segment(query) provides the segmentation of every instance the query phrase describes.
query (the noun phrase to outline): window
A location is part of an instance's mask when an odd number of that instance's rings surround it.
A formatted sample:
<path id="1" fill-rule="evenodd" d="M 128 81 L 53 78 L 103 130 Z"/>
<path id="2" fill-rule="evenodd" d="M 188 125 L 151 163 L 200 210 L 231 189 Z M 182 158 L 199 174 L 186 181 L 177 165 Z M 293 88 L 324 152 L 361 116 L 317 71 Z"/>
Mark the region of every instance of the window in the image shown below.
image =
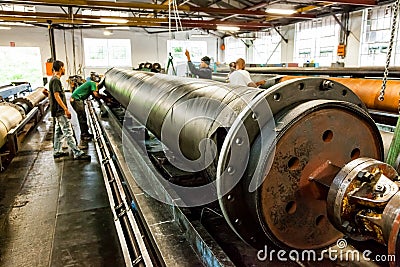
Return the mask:
<path id="1" fill-rule="evenodd" d="M 304 63 L 313 61 L 321 66 L 329 66 L 337 60 L 336 50 L 339 43 L 339 39 L 340 27 L 332 17 L 326 17 L 316 20 L 296 23 L 295 30 L 295 39 L 294 60 L 302 65 Z"/>
<path id="2" fill-rule="evenodd" d="M 0 57 L 1 61 L 0 68 L 0 85 L 4 85 L 9 84 L 12 82 L 21 82 L 23 81 L 31 83 L 32 88 L 36 88 L 43 85 L 42 61 L 39 47 L 6 47 L 0 46 Z"/>
<path id="3" fill-rule="evenodd" d="M 359 61 L 360 66 L 384 66 L 386 62 L 387 53 L 390 39 L 392 18 L 394 5 L 387 5 L 375 8 L 371 8 L 364 10 L 363 16 L 362 37 L 361 42 L 360 63 Z M 398 58 L 400 51 L 398 45 L 398 37 L 394 39 L 393 50 L 391 61 L 391 65 L 400 65 L 400 61 Z"/>
<path id="4" fill-rule="evenodd" d="M 201 62 L 201 58 L 207 55 L 207 41 L 194 41 L 172 40 L 167 40 L 167 54 L 171 53 L 173 58 L 172 60 L 175 71 L 177 76 L 186 77 L 189 73 L 187 65 L 187 59 L 185 54 L 186 48 L 190 53 L 191 57 L 191 61 L 196 65 Z M 173 68 L 167 64 L 169 74 L 173 74 Z"/>
<path id="5" fill-rule="evenodd" d="M 277 64 L 281 63 L 281 39 L 280 35 L 276 32 L 272 31 L 257 33 L 256 38 L 253 43 L 253 59 L 250 63 L 261 64 Z"/>
<path id="6" fill-rule="evenodd" d="M 132 66 L 131 48 L 131 44 L 129 39 L 106 39 L 84 38 L 85 63 L 87 67 L 128 67 Z"/>
<path id="7" fill-rule="evenodd" d="M 193 41 L 173 40 L 169 40 L 168 39 L 167 44 L 168 53 L 170 52 L 173 57 L 173 61 L 178 63 L 187 61 L 185 54 L 186 49 L 190 52 L 191 56 L 191 61 L 196 62 L 200 62 L 202 57 L 203 57 L 208 54 L 207 53 L 207 42 L 205 41 Z"/>
<path id="8" fill-rule="evenodd" d="M 247 59 L 246 54 L 246 46 L 241 39 L 230 37 L 228 37 L 224 39 L 225 47 L 225 62 L 234 62 L 239 58 Z"/>

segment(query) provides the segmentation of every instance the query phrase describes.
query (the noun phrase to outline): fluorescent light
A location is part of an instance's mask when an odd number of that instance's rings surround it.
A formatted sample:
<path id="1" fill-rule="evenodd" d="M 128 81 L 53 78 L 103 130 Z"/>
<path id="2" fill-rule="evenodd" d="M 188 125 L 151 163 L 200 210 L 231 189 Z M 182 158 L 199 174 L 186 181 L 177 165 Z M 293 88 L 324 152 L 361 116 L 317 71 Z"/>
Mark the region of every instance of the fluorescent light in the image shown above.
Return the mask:
<path id="1" fill-rule="evenodd" d="M 11 27 L 0 26 L 0 30 L 11 30 Z"/>
<path id="2" fill-rule="evenodd" d="M 233 32 L 241 30 L 240 29 L 239 27 L 231 26 L 229 26 L 217 25 L 217 30 L 225 31 L 229 31 Z"/>
<path id="3" fill-rule="evenodd" d="M 128 22 L 128 20 L 126 19 L 110 18 L 102 18 L 101 17 L 100 22 L 107 23 L 116 23 L 123 24 Z"/>
<path id="4" fill-rule="evenodd" d="M 193 38 L 200 38 L 209 37 L 209 34 L 191 34 L 190 37 Z"/>
<path id="5" fill-rule="evenodd" d="M 130 30 L 130 27 L 124 26 L 116 26 L 114 27 L 107 27 L 104 29 L 111 30 Z"/>
<path id="6" fill-rule="evenodd" d="M 4 22 L 0 21 L 0 26 L 4 25 L 11 26 L 33 26 L 33 25 L 25 23 L 19 22 Z M 32 23 L 34 22 L 33 20 Z"/>
<path id="7" fill-rule="evenodd" d="M 109 36 L 113 34 L 112 30 L 106 30 L 102 33 L 106 36 Z"/>
<path id="8" fill-rule="evenodd" d="M 286 15 L 290 15 L 296 13 L 296 10 L 292 9 L 287 9 L 273 8 L 270 8 L 266 9 L 267 14 L 268 13 L 277 14 Z"/>

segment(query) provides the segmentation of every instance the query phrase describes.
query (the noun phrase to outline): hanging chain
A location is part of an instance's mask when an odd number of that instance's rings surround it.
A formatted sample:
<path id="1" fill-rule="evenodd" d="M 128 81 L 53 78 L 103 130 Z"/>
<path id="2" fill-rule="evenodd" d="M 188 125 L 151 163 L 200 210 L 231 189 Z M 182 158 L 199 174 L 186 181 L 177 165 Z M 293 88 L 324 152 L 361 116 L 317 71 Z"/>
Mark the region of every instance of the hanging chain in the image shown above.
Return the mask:
<path id="1" fill-rule="evenodd" d="M 391 33 L 388 51 L 387 55 L 386 62 L 383 79 L 382 81 L 382 85 L 378 99 L 379 101 L 383 101 L 386 87 L 388 72 L 389 74 L 389 68 L 391 57 L 393 47 L 394 39 L 397 27 L 397 22 L 398 12 L 400 4 L 400 0 L 397 0 L 394 6 L 393 20 L 392 23 Z"/>

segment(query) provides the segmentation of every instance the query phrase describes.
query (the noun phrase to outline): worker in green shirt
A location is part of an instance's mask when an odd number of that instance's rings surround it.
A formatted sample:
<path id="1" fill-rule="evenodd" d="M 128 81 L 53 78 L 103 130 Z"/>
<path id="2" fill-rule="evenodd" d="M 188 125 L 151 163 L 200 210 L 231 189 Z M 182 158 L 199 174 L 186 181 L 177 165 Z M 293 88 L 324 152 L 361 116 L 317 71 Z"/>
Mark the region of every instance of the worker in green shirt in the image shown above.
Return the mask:
<path id="1" fill-rule="evenodd" d="M 93 94 L 95 98 L 100 98 L 100 93 L 99 95 L 98 91 L 103 85 L 99 85 L 100 81 L 99 75 L 95 73 L 91 73 L 90 79 L 80 86 L 74 90 L 72 94 L 70 99 L 71 105 L 77 114 L 78 119 L 81 133 L 80 138 L 81 141 L 88 141 L 92 139 L 93 135 L 89 133 L 89 130 L 85 108 L 85 101 L 89 96 Z"/>

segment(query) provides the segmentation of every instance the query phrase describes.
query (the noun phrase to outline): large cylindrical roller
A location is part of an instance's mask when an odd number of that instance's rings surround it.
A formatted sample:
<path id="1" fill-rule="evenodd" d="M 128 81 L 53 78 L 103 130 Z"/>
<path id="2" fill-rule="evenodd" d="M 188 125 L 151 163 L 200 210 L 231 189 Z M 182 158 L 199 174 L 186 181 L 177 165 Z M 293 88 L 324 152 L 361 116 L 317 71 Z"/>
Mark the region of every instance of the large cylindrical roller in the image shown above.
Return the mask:
<path id="1" fill-rule="evenodd" d="M 24 110 L 20 107 L 16 105 L 11 103 L 3 102 L 4 103 L 0 103 L 0 148 L 6 143 L 7 139 L 7 133 L 21 122 L 25 115 L 25 114 Z"/>
<path id="2" fill-rule="evenodd" d="M 38 87 L 37 89 L 28 95 L 23 97 L 16 98 L 13 102 L 14 103 L 17 105 L 21 106 L 24 110 L 26 115 L 28 113 L 36 106 L 47 97 L 42 93 L 44 88 L 42 87 Z"/>
<path id="3" fill-rule="evenodd" d="M 161 74 L 157 74 L 145 72 L 123 71 L 112 69 L 106 73 L 105 85 L 108 91 L 124 106 L 133 114 L 138 121 L 144 125 L 175 153 L 176 158 L 181 153 L 180 159 L 184 161 L 184 157 L 191 160 L 190 166 L 185 166 L 187 170 L 199 170 L 204 165 L 204 161 L 207 161 L 207 165 L 211 162 L 206 159 L 210 156 L 208 149 L 212 146 L 208 143 L 201 144 L 202 141 L 216 138 L 215 134 L 219 128 L 225 128 L 230 127 L 236 118 L 238 113 L 253 99 L 258 95 L 265 92 L 263 90 L 237 86 L 234 91 L 229 88 L 212 81 L 201 81 L 193 79 L 180 79 Z M 204 160 L 197 161 L 202 155 Z"/>
<path id="4" fill-rule="evenodd" d="M 342 235 L 329 222 L 326 211 L 326 201 L 315 187 L 312 177 L 320 166 L 329 160 L 341 168 L 347 163 L 361 156 L 383 160 L 383 146 L 379 132 L 361 100 L 348 88 L 336 82 L 321 78 L 296 79 L 280 83 L 267 90 L 244 87 L 228 87 L 217 82 L 174 77 L 163 75 L 113 69 L 106 73 L 105 82 L 107 90 L 170 149 L 176 154 L 182 154 L 188 159 L 197 160 L 200 155 L 210 153 L 209 149 L 216 149 L 213 162 L 218 162 L 216 176 L 210 176 L 216 183 L 220 206 L 226 220 L 233 230 L 244 240 L 255 247 L 262 248 L 269 239 L 281 246 L 304 249 L 325 247 Z M 214 138 L 219 128 L 224 128 L 223 138 Z M 216 145 L 200 145 L 205 140 L 212 140 Z M 173 141 L 178 136 L 179 146 Z M 276 120 L 271 128 L 271 120 Z"/>

